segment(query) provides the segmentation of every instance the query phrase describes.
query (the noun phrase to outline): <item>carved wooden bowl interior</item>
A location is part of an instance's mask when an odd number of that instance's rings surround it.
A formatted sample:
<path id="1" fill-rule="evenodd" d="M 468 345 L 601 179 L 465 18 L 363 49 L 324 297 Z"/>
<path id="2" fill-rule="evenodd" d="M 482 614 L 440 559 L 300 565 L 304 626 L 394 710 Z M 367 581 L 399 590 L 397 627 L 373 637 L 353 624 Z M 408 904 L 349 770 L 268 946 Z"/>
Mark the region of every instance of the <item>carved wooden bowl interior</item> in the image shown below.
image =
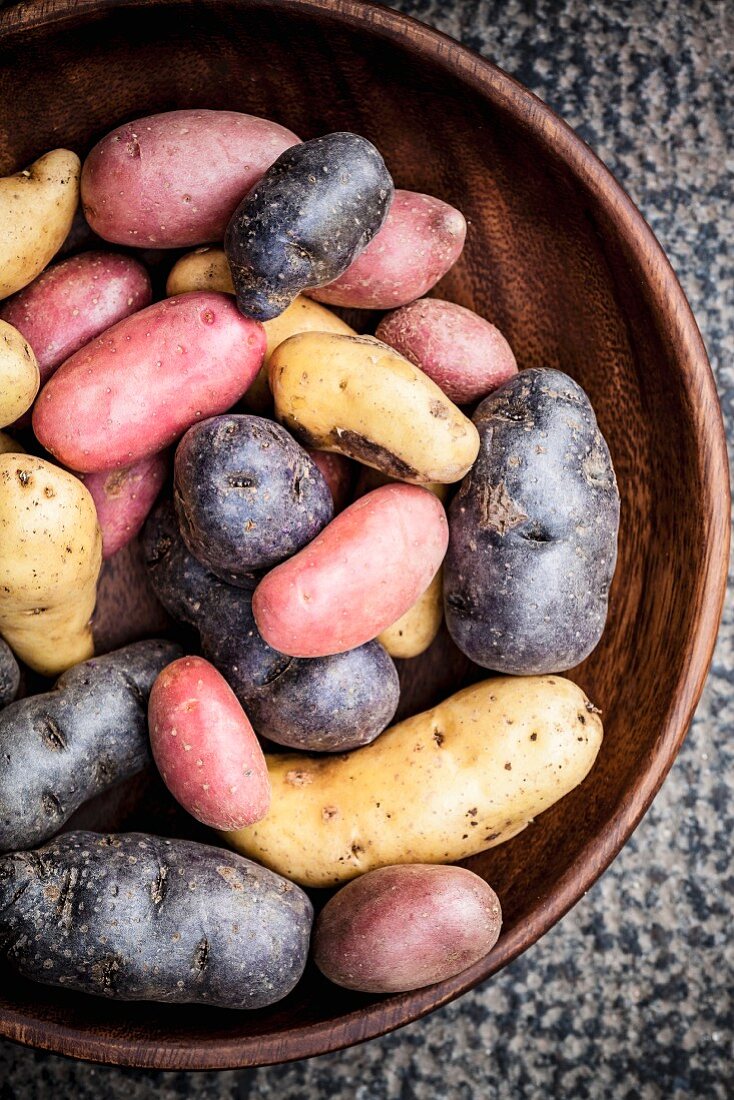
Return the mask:
<path id="1" fill-rule="evenodd" d="M 172 1068 L 212 1068 L 274 1062 L 323 1053 L 397 1028 L 472 988 L 532 944 L 579 899 L 616 855 L 648 806 L 677 753 L 702 687 L 717 630 L 726 573 L 729 501 L 724 438 L 714 385 L 701 340 L 682 292 L 658 244 L 634 206 L 589 149 L 552 112 L 506 75 L 453 42 L 385 8 L 346 0 L 262 0 L 191 3 L 99 0 L 49 0 L 12 6 L 0 15 L 0 173 L 15 171 L 52 147 L 67 146 L 82 154 L 112 126 L 147 113 L 192 106 L 243 110 L 277 120 L 307 138 L 338 129 L 356 130 L 379 145 L 398 186 L 434 194 L 462 208 L 470 225 L 465 255 L 435 292 L 488 316 L 507 335 L 521 367 L 556 367 L 570 373 L 588 391 L 612 452 L 622 497 L 620 551 L 607 628 L 595 653 L 571 674 L 603 712 L 606 740 L 588 780 L 514 840 L 466 862 L 497 889 L 504 911 L 503 935 L 490 955 L 454 979 L 417 992 L 382 998 L 331 987 L 312 967 L 292 995 L 270 1009 L 250 1014 L 196 1007 L 114 1003 L 25 983 L 7 972 L 0 979 L 0 1033 L 25 1043 L 97 1061 Z M 107 648 L 158 629 L 160 615 L 145 589 L 135 548 L 107 568 L 97 615 L 98 641 Z M 482 675 L 441 635 L 426 656 L 402 664 L 402 714 L 417 711 Z M 166 809 L 152 780 L 88 807 L 75 823 L 181 831 L 181 819 Z"/>

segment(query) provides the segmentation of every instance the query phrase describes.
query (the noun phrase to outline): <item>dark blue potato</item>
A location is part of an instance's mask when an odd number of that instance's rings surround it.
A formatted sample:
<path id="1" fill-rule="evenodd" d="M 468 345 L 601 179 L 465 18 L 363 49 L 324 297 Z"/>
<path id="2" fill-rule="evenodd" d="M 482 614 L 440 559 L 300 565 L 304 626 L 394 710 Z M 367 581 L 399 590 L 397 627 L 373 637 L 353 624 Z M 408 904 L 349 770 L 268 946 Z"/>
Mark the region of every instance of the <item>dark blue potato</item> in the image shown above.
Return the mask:
<path id="1" fill-rule="evenodd" d="M 284 428 L 272 421 L 252 415 L 222 415 L 192 425 L 180 441 L 175 456 L 174 493 L 180 529 L 188 548 L 205 566 L 231 584 L 241 584 L 252 570 L 270 568 L 289 557 L 314 538 L 333 517 L 333 498 L 324 477 L 307 453 Z"/>
<path id="2" fill-rule="evenodd" d="M 242 201 L 229 222 L 225 237 L 225 248 L 240 310 L 244 315 L 264 322 L 283 312 L 303 289 L 327 284 L 339 277 L 379 231 L 391 205 L 394 191 L 392 179 L 378 150 L 366 139 L 350 132 L 336 132 L 286 149 Z"/>
<path id="3" fill-rule="evenodd" d="M 277 743 L 290 747 L 315 751 L 345 751 L 373 741 L 391 721 L 399 700 L 399 680 L 393 661 L 378 642 L 372 641 L 345 653 L 314 659 L 292 658 L 269 647 L 258 632 L 251 609 L 254 578 L 249 588 L 227 585 L 201 565 L 187 549 L 179 533 L 171 501 L 161 501 L 149 517 L 144 534 L 144 549 L 152 584 L 160 601 L 172 615 L 198 629 L 204 656 L 224 675 L 242 704 L 257 733 Z"/>
<path id="4" fill-rule="evenodd" d="M 29 848 L 54 835 L 78 807 L 94 796 L 144 769 L 150 761 L 148 741 L 147 700 L 155 678 L 165 666 L 181 655 L 180 647 L 168 641 L 140 641 L 114 652 L 73 666 L 60 677 L 52 691 L 13 702 L 0 712 L 0 851 Z"/>
<path id="5" fill-rule="evenodd" d="M 191 1002 L 235 1009 L 250 1009 L 272 1004 L 288 994 L 300 978 L 306 962 L 313 915 L 311 903 L 300 887 L 234 853 L 190 841 L 165 839 L 138 833 L 107 835 L 78 831 L 60 836 L 38 851 L 0 857 L 0 951 L 20 974 L 34 981 L 123 1001 Z"/>
<path id="6" fill-rule="evenodd" d="M 15 698 L 20 684 L 20 669 L 10 648 L 4 640 L 0 639 L 0 707 L 4 707 Z"/>
<path id="7" fill-rule="evenodd" d="M 620 500 L 610 455 L 586 393 L 570 378 L 558 370 L 531 369 L 523 371 L 482 401 L 473 417 L 481 438 L 480 454 L 449 509 L 450 543 L 444 567 L 444 597 L 447 626 L 458 647 L 477 664 L 503 673 L 535 674 L 567 670 L 583 660 L 597 645 L 605 625 L 609 591 L 616 563 Z"/>

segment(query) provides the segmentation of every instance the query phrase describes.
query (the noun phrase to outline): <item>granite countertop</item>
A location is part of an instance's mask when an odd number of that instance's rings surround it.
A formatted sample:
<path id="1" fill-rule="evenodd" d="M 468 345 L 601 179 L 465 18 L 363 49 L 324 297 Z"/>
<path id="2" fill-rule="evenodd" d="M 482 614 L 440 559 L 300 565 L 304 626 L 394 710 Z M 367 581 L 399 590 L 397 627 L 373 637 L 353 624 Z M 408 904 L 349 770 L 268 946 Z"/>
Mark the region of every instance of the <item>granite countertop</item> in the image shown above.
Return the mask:
<path id="1" fill-rule="evenodd" d="M 85 1065 L 0 1042 L 0 1100 L 39 1097 L 225 1100 L 290 1100 L 342 1096 L 359 1100 L 558 1097 L 627 1100 L 731 1097 L 734 1089 L 734 941 L 732 937 L 734 792 L 734 614 L 730 600 L 705 694 L 681 755 L 642 825 L 607 873 L 566 918 L 525 955 L 485 985 L 427 1019 L 361 1047 L 291 1065 L 254 1070 L 189 1074 L 122 1070 Z M 734 6 L 727 0 L 396 0 L 391 5 L 441 29 L 494 60 L 553 106 L 598 152 L 642 209 L 675 267 L 702 329 L 716 374 L 730 437 L 734 437 L 734 223 L 732 208 L 732 150 L 726 143 L 734 128 Z"/>

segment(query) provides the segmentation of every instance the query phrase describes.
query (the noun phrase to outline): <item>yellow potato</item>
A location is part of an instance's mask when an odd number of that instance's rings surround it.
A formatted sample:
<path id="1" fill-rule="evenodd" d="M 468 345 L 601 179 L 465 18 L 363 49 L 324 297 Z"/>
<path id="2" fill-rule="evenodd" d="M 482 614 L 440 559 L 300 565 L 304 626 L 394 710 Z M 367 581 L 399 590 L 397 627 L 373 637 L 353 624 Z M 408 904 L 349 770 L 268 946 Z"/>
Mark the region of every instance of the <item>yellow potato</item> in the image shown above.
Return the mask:
<path id="1" fill-rule="evenodd" d="M 37 394 L 40 384 L 40 374 L 36 358 L 30 346 L 16 329 L 4 320 L 0 320 L 0 428 L 12 423 L 30 408 Z"/>
<path id="2" fill-rule="evenodd" d="M 383 485 L 393 483 L 398 480 L 370 467 L 362 466 L 357 477 L 357 482 L 354 494 L 354 500 L 358 499 L 366 493 Z M 423 483 L 422 487 L 437 495 L 439 500 L 445 503 L 449 495 L 450 487 L 446 484 L 434 482 Z"/>
<path id="3" fill-rule="evenodd" d="M 394 623 L 380 634 L 377 639 L 393 658 L 408 659 L 423 653 L 431 644 L 439 631 L 443 617 L 442 588 L 442 573 L 440 569 L 430 585 L 413 605 Z"/>
<path id="4" fill-rule="evenodd" d="M 272 790 L 271 810 L 258 824 L 223 835 L 239 851 L 304 886 L 330 887 L 377 867 L 401 863 L 445 863 L 460 860 L 515 836 L 537 816 L 581 783 L 594 763 L 602 741 L 602 721 L 580 688 L 561 676 L 498 677 L 467 688 L 434 708 L 391 727 L 370 745 L 339 756 L 276 755 L 267 758 Z"/>
<path id="5" fill-rule="evenodd" d="M 307 445 L 323 450 L 336 451 L 401 480 L 419 484 L 430 482 L 453 483 L 466 475 L 478 453 L 479 437 L 475 427 L 426 374 L 388 347 L 371 337 L 309 332 L 288 338 L 276 348 L 270 359 L 269 376 L 277 417 Z"/>
<path id="6" fill-rule="evenodd" d="M 7 433 L 0 431 L 0 455 L 8 453 L 25 454 L 25 448 L 18 443 L 10 436 Z"/>
<path id="7" fill-rule="evenodd" d="M 33 668 L 50 677 L 93 655 L 92 635 L 89 623 L 95 604 L 97 579 L 102 561 L 102 543 L 93 498 L 78 478 L 42 459 L 27 455 L 7 454 L 0 456 L 0 632 L 18 656 Z"/>
<path id="8" fill-rule="evenodd" d="M 28 284 L 43 270 L 62 245 L 69 232 L 79 199 L 80 161 L 74 152 L 58 148 L 44 155 L 23 171 L 0 179 L 0 298 L 5 298 Z"/>
<path id="9" fill-rule="evenodd" d="M 266 352 L 263 367 L 245 395 L 244 403 L 250 410 L 259 414 L 270 414 L 272 403 L 266 368 L 272 353 L 279 344 L 294 334 L 310 331 L 334 332 L 346 335 L 354 335 L 354 330 L 328 309 L 316 302 L 299 295 L 290 306 L 277 317 L 264 323 L 267 339 Z M 165 291 L 168 296 L 199 290 L 211 290 L 234 294 L 234 289 L 226 256 L 223 250 L 216 248 L 201 248 L 180 258 L 169 273 Z"/>

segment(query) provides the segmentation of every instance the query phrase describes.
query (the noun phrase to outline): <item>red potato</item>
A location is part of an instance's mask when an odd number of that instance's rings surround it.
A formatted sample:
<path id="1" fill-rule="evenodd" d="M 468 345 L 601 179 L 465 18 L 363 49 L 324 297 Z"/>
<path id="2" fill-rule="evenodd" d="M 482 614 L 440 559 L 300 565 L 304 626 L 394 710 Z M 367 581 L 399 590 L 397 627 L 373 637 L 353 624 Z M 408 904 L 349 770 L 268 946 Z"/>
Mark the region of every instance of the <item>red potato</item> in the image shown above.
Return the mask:
<path id="1" fill-rule="evenodd" d="M 62 261 L 48 268 L 30 284 L 0 306 L 0 318 L 12 324 L 30 344 L 36 356 L 43 385 L 59 365 L 70 356 L 117 322 L 149 305 L 151 298 L 150 280 L 143 266 L 130 257 L 109 252 L 95 251 L 85 253 Z"/>
<path id="2" fill-rule="evenodd" d="M 313 948 L 315 963 L 328 979 L 343 987 L 366 992 L 387 993 L 411 991 L 457 975 L 486 955 L 497 941 L 502 923 L 501 907 L 495 892 L 483 879 L 465 868 L 424 864 L 406 864 L 375 869 L 346 885 L 328 901 L 315 923 Z"/>
<path id="3" fill-rule="evenodd" d="M 230 296 L 214 292 L 197 292 L 163 300 L 120 322 L 67 360 L 47 383 L 36 402 L 33 417 L 34 432 L 44 447 L 68 468 L 86 473 L 130 466 L 170 445 L 194 422 L 228 410 L 245 393 L 263 363 L 266 341 L 263 325 L 241 316 Z"/>
<path id="4" fill-rule="evenodd" d="M 235 695 L 221 674 L 204 659 L 190 656 L 178 659 L 164 669 L 155 681 L 149 698 L 148 717 L 152 753 L 163 780 L 176 801 L 191 815 L 209 827 L 225 830 L 248 826 L 262 819 L 270 807 L 270 784 L 264 755 L 248 719 Z"/>
<path id="5" fill-rule="evenodd" d="M 440 567 L 448 545 L 448 526 L 443 506 L 433 494 L 419 486 L 392 484 L 374 490 L 346 509 L 303 549 L 267 574 L 253 593 L 252 608 L 258 629 L 269 646 L 293 657 L 319 657 L 350 650 L 372 639 L 402 616 L 428 586 Z"/>
<path id="6" fill-rule="evenodd" d="M 376 331 L 377 338 L 392 347 L 424 372 L 457 404 L 466 404 L 482 398 L 518 372 L 515 357 L 506 339 L 496 327 L 470 310 L 454 303 L 437 299 L 423 299 L 409 304 L 383 317 Z"/>
<path id="7" fill-rule="evenodd" d="M 354 481 L 354 466 L 352 462 L 341 454 L 322 451 L 315 449 L 305 448 L 308 454 L 320 471 L 326 481 L 332 495 L 334 503 L 335 514 L 341 512 L 349 502 Z"/>
<path id="8" fill-rule="evenodd" d="M 383 310 L 394 309 L 423 296 L 442 278 L 458 259 L 463 249 L 467 230 L 465 218 L 456 208 L 434 197 L 404 190 L 396 190 L 392 204 L 384 224 L 373 240 L 341 276 L 327 285 L 305 292 L 309 297 L 330 305 Z"/>
<path id="9" fill-rule="evenodd" d="M 107 559 L 119 551 L 139 533 L 166 479 L 168 464 L 166 455 L 162 453 L 144 459 L 129 468 L 80 475 L 82 480 L 94 500 L 98 521 L 102 535 L 103 558 Z"/>
<path id="10" fill-rule="evenodd" d="M 124 124 L 105 136 L 90 152 L 83 165 L 81 181 L 82 204 L 87 221 L 97 234 L 108 241 L 139 247 L 171 248 L 198 245 L 222 239 L 228 222 L 237 205 L 283 151 L 300 142 L 297 136 L 281 125 L 255 116 L 227 110 L 186 109 L 156 114 Z"/>

